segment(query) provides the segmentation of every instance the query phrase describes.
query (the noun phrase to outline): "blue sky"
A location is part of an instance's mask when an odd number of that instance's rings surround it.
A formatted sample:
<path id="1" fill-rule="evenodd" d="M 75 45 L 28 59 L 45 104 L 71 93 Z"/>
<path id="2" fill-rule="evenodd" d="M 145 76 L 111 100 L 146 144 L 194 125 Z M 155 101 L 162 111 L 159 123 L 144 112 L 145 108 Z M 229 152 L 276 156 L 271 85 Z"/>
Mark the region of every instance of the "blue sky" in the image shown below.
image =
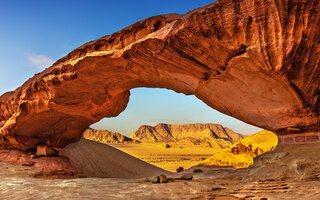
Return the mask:
<path id="1" fill-rule="evenodd" d="M 195 8 L 214 2 L 209 0 L 156 0 L 152 1 L 142 0 L 129 1 L 77 0 L 57 0 L 53 1 L 35 0 L 26 1 L 22 0 L 0 0 L 0 93 L 15 89 L 32 76 L 42 70 L 53 62 L 84 43 L 115 32 L 135 22 L 155 15 L 171 13 L 183 14 Z M 193 96 L 187 96 L 163 89 L 153 89 L 139 88 L 131 91 L 132 95 L 127 109 L 116 118 L 104 119 L 92 127 L 121 132 L 128 135 L 142 124 L 154 125 L 160 122 L 173 123 L 191 123 L 195 122 L 206 123 L 212 122 L 221 124 L 242 133 L 253 133 L 260 130 L 227 116 L 221 114 L 210 108 Z"/>

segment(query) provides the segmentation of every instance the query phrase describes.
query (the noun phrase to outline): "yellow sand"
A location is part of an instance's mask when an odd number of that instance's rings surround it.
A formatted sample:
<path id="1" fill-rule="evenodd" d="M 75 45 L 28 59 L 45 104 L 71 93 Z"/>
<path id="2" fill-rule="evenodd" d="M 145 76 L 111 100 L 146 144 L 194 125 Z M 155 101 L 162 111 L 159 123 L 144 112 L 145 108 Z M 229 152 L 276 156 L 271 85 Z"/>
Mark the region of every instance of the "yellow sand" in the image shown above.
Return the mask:
<path id="1" fill-rule="evenodd" d="M 185 169 L 197 165 L 202 161 L 206 159 L 212 155 L 216 152 L 213 148 L 207 147 L 190 145 L 189 147 L 185 146 L 181 148 L 177 147 L 165 148 L 165 144 L 161 143 L 160 144 L 144 143 L 139 144 L 107 144 L 140 159 L 151 164 L 169 171 L 175 172 L 177 168 L 181 166 Z"/>
<path id="2" fill-rule="evenodd" d="M 169 171 L 175 172 L 177 168 L 181 166 L 185 169 L 201 164 L 206 165 L 227 166 L 231 166 L 239 168 L 244 168 L 253 164 L 253 158 L 258 155 L 273 150 L 277 144 L 277 136 L 273 133 L 269 131 L 261 131 L 259 133 L 249 136 L 227 149 L 217 149 L 202 145 L 191 145 L 176 143 L 177 144 L 155 143 L 141 143 L 137 144 L 123 143 L 115 144 L 107 143 L 107 144 L 148 163 Z M 239 148 L 239 143 L 241 148 L 242 147 L 248 148 L 251 144 L 251 150 L 246 152 L 240 152 L 236 153 L 232 151 L 232 148 Z"/>

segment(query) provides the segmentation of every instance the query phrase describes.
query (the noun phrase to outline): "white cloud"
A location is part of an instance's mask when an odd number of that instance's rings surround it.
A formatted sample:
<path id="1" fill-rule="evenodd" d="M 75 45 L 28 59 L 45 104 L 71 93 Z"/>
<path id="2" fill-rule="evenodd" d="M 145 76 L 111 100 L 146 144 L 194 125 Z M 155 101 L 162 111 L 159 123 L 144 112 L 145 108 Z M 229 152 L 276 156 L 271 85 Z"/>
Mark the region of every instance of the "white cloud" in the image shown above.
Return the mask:
<path id="1" fill-rule="evenodd" d="M 44 69 L 52 65 L 54 62 L 49 56 L 45 55 L 30 55 L 28 58 L 31 65 L 35 66 L 39 69 Z"/>

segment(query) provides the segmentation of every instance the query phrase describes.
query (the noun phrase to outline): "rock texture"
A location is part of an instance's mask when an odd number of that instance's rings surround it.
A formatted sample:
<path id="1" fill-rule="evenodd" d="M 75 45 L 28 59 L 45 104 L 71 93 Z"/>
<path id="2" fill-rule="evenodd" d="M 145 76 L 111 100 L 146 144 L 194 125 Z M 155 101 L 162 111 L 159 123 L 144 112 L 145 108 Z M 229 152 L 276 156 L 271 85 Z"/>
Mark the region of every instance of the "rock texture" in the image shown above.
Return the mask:
<path id="1" fill-rule="evenodd" d="M 106 130 L 97 130 L 89 128 L 83 133 L 83 137 L 86 139 L 100 142 L 105 143 L 139 143 L 139 141 L 125 136 L 120 134 L 121 133 L 116 133 Z"/>
<path id="2" fill-rule="evenodd" d="M 228 167 L 245 168 L 253 164 L 253 159 L 257 156 L 271 151 L 275 149 L 278 143 L 278 139 L 276 135 L 269 131 L 264 130 L 252 135 L 245 138 L 239 142 L 236 143 L 229 148 L 216 153 L 204 161 L 200 162 L 200 165 L 219 167 Z"/>
<path id="3" fill-rule="evenodd" d="M 244 138 L 241 134 L 235 132 L 230 129 L 226 128 L 219 124 L 182 124 L 184 125 L 176 124 L 168 124 L 160 123 L 153 127 L 146 125 L 141 126 L 139 129 L 130 135 L 130 138 L 137 140 L 141 142 L 157 143 L 161 142 L 164 143 L 168 143 L 196 145 L 208 145 L 211 147 L 219 149 L 228 147 L 234 143 L 239 141 Z"/>
<path id="4" fill-rule="evenodd" d="M 32 153 L 19 150 L 0 150 L 0 159 L 1 163 L 9 163 L 17 165 L 25 166 L 33 173 L 28 175 L 36 177 L 65 178 L 72 178 L 76 176 L 76 172 L 74 168 L 67 157 L 40 157 L 36 156 Z M 25 168 L 23 174 L 26 176 L 27 172 Z M 14 172 L 14 167 L 10 167 Z"/>
<path id="5" fill-rule="evenodd" d="M 36 156 L 55 156 L 56 154 L 55 150 L 54 150 L 49 147 L 45 145 L 38 145 L 36 151 Z"/>
<path id="6" fill-rule="evenodd" d="M 284 135 L 278 136 L 278 142 L 280 145 L 287 144 L 297 144 L 314 143 L 319 143 L 320 141 L 320 132 L 310 132 L 312 133 L 296 134 Z"/>
<path id="7" fill-rule="evenodd" d="M 79 140 L 83 131 L 102 118 L 116 116 L 124 110 L 129 100 L 130 89 L 138 87 L 150 87 L 165 88 L 189 95 L 193 94 L 214 109 L 254 125 L 282 134 L 318 132 L 320 128 L 319 123 L 320 101 L 319 95 L 320 47 L 320 2 L 316 0 L 222 0 L 182 15 L 174 14 L 157 16 L 138 22 L 118 32 L 87 43 L 76 49 L 41 73 L 37 74 L 14 91 L 3 94 L 0 98 L 0 143 L 2 148 L 19 149 L 33 149 L 39 144 L 44 143 L 52 147 L 61 147 Z"/>

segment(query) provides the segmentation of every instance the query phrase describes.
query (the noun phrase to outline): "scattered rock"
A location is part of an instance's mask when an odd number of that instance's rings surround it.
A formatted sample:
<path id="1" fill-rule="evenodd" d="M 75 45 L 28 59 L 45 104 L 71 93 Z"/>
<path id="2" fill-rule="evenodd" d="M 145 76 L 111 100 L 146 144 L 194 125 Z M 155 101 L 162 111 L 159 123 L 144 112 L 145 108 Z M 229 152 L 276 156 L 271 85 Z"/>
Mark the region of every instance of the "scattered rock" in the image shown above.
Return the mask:
<path id="1" fill-rule="evenodd" d="M 38 145 L 36 151 L 36 156 L 55 156 L 57 154 L 56 151 L 46 145 Z"/>
<path id="2" fill-rule="evenodd" d="M 193 176 L 189 175 L 184 175 L 179 178 L 171 178 L 167 177 L 164 175 L 158 175 L 160 176 L 155 176 L 150 179 L 147 178 L 143 181 L 146 182 L 150 182 L 155 184 L 158 183 L 164 183 L 173 182 L 177 180 L 187 180 L 189 181 L 193 179 Z"/>
<path id="3" fill-rule="evenodd" d="M 204 171 L 200 169 L 195 169 L 194 168 L 193 173 L 202 173 Z"/>
<path id="4" fill-rule="evenodd" d="M 175 180 L 172 178 L 167 178 L 167 182 L 171 182 Z"/>
<path id="5" fill-rule="evenodd" d="M 182 167 L 178 167 L 176 170 L 178 173 L 184 171 L 184 168 Z"/>
<path id="6" fill-rule="evenodd" d="M 156 176 L 152 178 L 151 181 L 153 183 L 160 183 L 160 177 L 158 176 Z"/>
<path id="7" fill-rule="evenodd" d="M 161 183 L 167 183 L 167 177 L 165 175 L 161 175 L 159 176 L 160 182 Z"/>
<path id="8" fill-rule="evenodd" d="M 170 148 L 170 145 L 168 144 L 163 144 L 163 148 Z"/>
<path id="9" fill-rule="evenodd" d="M 189 175 L 183 175 L 181 178 L 181 180 L 192 180 L 193 178 L 193 176 Z"/>
<path id="10" fill-rule="evenodd" d="M 27 161 L 21 164 L 23 166 L 32 166 L 36 163 L 32 161 Z"/>
<path id="11" fill-rule="evenodd" d="M 224 189 L 220 187 L 214 187 L 216 188 L 212 188 L 211 191 L 218 191 Z"/>
<path id="12" fill-rule="evenodd" d="M 32 159 L 36 159 L 40 157 L 41 156 L 37 155 L 33 154 L 33 156 L 32 154 L 30 158 Z"/>

